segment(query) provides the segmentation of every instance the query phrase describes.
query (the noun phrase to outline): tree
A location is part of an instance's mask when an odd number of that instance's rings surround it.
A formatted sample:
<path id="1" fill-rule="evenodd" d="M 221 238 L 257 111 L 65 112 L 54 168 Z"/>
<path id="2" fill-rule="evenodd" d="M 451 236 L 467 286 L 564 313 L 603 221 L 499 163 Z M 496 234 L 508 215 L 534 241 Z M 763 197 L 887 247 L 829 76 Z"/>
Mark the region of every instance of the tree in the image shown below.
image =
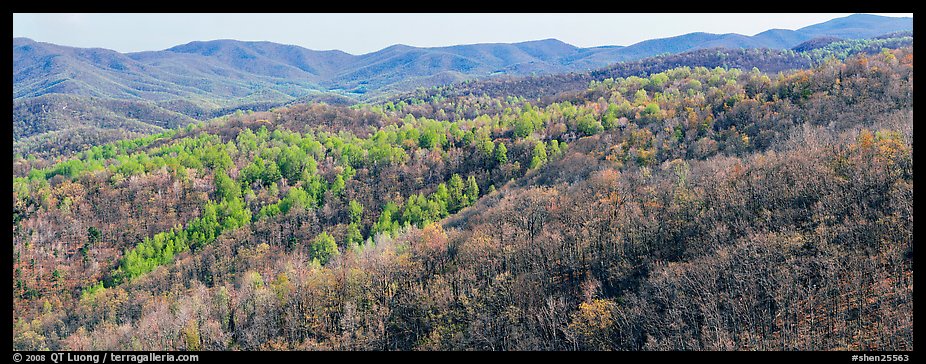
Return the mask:
<path id="1" fill-rule="evenodd" d="M 60 270 L 56 268 L 53 272 L 52 275 L 52 280 L 55 284 L 55 288 L 60 287 L 60 283 L 62 276 Z"/>
<path id="2" fill-rule="evenodd" d="M 331 185 L 330 190 L 335 196 L 342 196 L 345 186 L 345 181 L 344 177 L 339 173 L 335 178 Z"/>
<path id="3" fill-rule="evenodd" d="M 392 233 L 398 230 L 399 224 L 393 216 L 398 214 L 398 206 L 394 203 L 390 201 L 385 206 L 382 213 L 380 215 L 378 221 L 374 225 L 372 230 L 373 234 L 380 233 Z"/>
<path id="4" fill-rule="evenodd" d="M 440 215 L 445 216 L 449 214 L 450 206 L 450 193 L 445 183 L 440 183 L 437 188 L 435 192 L 431 196 L 431 200 L 437 203 L 440 209 Z"/>
<path id="5" fill-rule="evenodd" d="M 612 314 L 615 305 L 612 301 L 605 299 L 594 299 L 589 302 L 584 302 L 580 304 L 578 310 L 573 313 L 571 321 L 568 328 L 577 336 L 592 350 L 605 350 L 609 348 L 610 340 L 610 334 L 614 321 Z"/>
<path id="6" fill-rule="evenodd" d="M 661 112 L 660 108 L 658 104 L 654 102 L 652 102 L 647 104 L 642 113 L 643 116 L 650 117 L 657 117 L 659 116 Z"/>
<path id="7" fill-rule="evenodd" d="M 657 90 L 661 90 L 666 83 L 668 82 L 669 78 L 664 72 L 659 72 L 661 73 L 654 74 L 650 76 L 650 86 Z"/>
<path id="8" fill-rule="evenodd" d="M 542 166 L 548 162 L 548 157 L 545 143 L 541 142 L 536 142 L 532 154 L 532 159 L 529 168 L 534 169 L 538 168 Z"/>
<path id="9" fill-rule="evenodd" d="M 261 185 L 265 185 L 269 182 L 264 180 L 266 165 L 265 167 L 265 162 L 262 158 L 258 156 L 249 164 L 242 169 L 239 174 L 239 179 L 245 184 L 250 184 L 257 181 L 261 181 Z"/>
<path id="10" fill-rule="evenodd" d="M 448 189 L 450 197 L 449 204 L 449 212 L 454 213 L 465 207 L 468 201 L 464 199 L 465 187 L 463 180 L 459 174 L 453 174 L 448 184 Z"/>
<path id="11" fill-rule="evenodd" d="M 91 245 L 101 241 L 101 231 L 95 227 L 89 227 L 88 230 L 88 244 L 90 244 Z"/>
<path id="12" fill-rule="evenodd" d="M 599 132 L 603 129 L 602 124 L 590 114 L 586 114 L 578 118 L 576 127 L 578 131 L 586 135 L 593 135 Z"/>
<path id="13" fill-rule="evenodd" d="M 519 138 L 523 138 L 531 135 L 534 131 L 534 126 L 533 122 L 529 119 L 525 118 L 520 118 L 517 122 L 514 129 L 514 135 Z"/>
<path id="14" fill-rule="evenodd" d="M 562 151 L 560 148 L 560 144 L 556 139 L 552 139 L 549 143 L 549 153 L 548 157 L 557 157 L 561 155 Z"/>
<path id="15" fill-rule="evenodd" d="M 289 189 L 283 199 L 280 200 L 279 205 L 280 212 L 286 214 L 295 207 L 299 207 L 307 209 L 310 208 L 314 208 L 317 206 L 317 202 L 313 196 L 300 187 L 294 187 Z"/>
<path id="16" fill-rule="evenodd" d="M 352 199 L 349 201 L 348 212 L 351 224 L 358 224 L 361 222 L 363 211 L 363 206 L 355 200 Z"/>
<path id="17" fill-rule="evenodd" d="M 359 223 L 352 223 L 348 225 L 345 241 L 345 246 L 350 247 L 354 245 L 359 244 L 363 242 L 363 237 L 361 232 L 359 228 Z"/>
<path id="18" fill-rule="evenodd" d="M 278 166 L 275 162 L 271 161 L 266 163 L 266 167 L 263 174 L 261 179 L 263 180 L 265 185 L 268 184 L 275 183 L 281 180 L 282 176 Z"/>
<path id="19" fill-rule="evenodd" d="M 248 209 L 240 198 L 232 198 L 224 200 L 220 203 L 221 217 L 221 224 L 222 230 L 230 230 L 247 225 L 251 220 L 251 211 Z"/>
<path id="20" fill-rule="evenodd" d="M 479 144 L 479 149 L 482 154 L 487 158 L 491 158 L 496 147 L 494 143 L 486 136 Z"/>
<path id="21" fill-rule="evenodd" d="M 499 142 L 495 150 L 495 158 L 499 165 L 505 165 L 508 161 L 508 152 L 507 148 L 503 142 Z"/>
<path id="22" fill-rule="evenodd" d="M 219 200 L 226 200 L 240 198 L 241 194 L 241 191 L 238 185 L 226 174 L 224 170 L 216 169 L 214 176 L 214 180 L 216 191 L 216 195 Z"/>
<path id="23" fill-rule="evenodd" d="M 468 198 L 467 205 L 472 205 L 478 200 L 479 194 L 479 188 L 477 183 L 475 177 L 471 175 L 467 180 L 466 192 L 465 193 Z"/>
<path id="24" fill-rule="evenodd" d="M 306 170 L 303 173 L 303 188 L 317 205 L 322 205 L 324 194 L 327 188 L 327 184 L 321 176 L 317 174 L 309 174 Z"/>
<path id="25" fill-rule="evenodd" d="M 322 232 L 315 238 L 310 246 L 310 255 L 313 259 L 317 259 L 321 264 L 325 264 L 334 256 L 338 255 L 339 253 L 337 246 L 333 237 L 326 232 Z"/>
<path id="26" fill-rule="evenodd" d="M 439 138 L 436 130 L 432 129 L 429 129 L 422 131 L 419 137 L 419 147 L 427 149 L 433 149 L 439 145 Z"/>
<path id="27" fill-rule="evenodd" d="M 634 95 L 634 103 L 639 105 L 644 103 L 649 100 L 646 90 L 642 89 L 639 89 Z"/>
<path id="28" fill-rule="evenodd" d="M 602 117 L 601 123 L 603 130 L 609 130 L 613 128 L 617 125 L 618 115 L 618 106 L 613 103 L 609 103 L 606 111 Z"/>

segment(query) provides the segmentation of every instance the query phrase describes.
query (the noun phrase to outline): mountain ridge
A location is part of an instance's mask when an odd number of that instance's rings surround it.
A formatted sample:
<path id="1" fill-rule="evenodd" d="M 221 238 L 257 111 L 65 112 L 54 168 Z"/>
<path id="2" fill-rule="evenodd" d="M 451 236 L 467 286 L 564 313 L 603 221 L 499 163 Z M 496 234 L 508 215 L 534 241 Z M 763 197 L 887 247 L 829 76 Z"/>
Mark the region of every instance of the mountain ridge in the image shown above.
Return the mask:
<path id="1" fill-rule="evenodd" d="M 122 53 L 104 48 L 79 48 L 53 44 L 20 37 L 13 38 L 13 108 L 24 112 L 14 116 L 14 130 L 27 122 L 42 124 L 13 132 L 16 143 L 33 136 L 32 131 L 45 132 L 75 130 L 80 127 L 109 128 L 124 124 L 149 123 L 148 118 L 137 118 L 131 115 L 186 115 L 181 124 L 220 116 L 240 110 L 261 111 L 288 104 L 322 100 L 339 104 L 372 102 L 417 89 L 503 75 L 515 77 L 589 72 L 622 62 L 635 61 L 655 56 L 718 48 L 766 48 L 788 50 L 816 38 L 833 37 L 846 40 L 861 36 L 871 37 L 912 31 L 912 18 L 895 18 L 876 16 L 857 16 L 837 19 L 796 30 L 772 29 L 750 36 L 735 33 L 719 34 L 700 32 L 644 41 L 626 46 L 601 46 L 582 48 L 551 38 L 512 43 L 488 43 L 425 47 L 396 44 L 374 52 L 356 55 L 338 50 L 312 50 L 298 46 L 262 41 L 241 41 L 226 39 L 189 42 L 158 51 Z M 123 119 L 99 125 L 86 123 L 95 115 L 82 116 L 79 124 L 71 126 L 59 118 L 72 114 L 61 109 L 67 106 L 63 99 L 94 103 L 86 110 L 107 121 L 115 116 Z M 77 98 L 43 97 L 46 95 L 71 95 Z M 52 110 L 29 116 L 28 110 Z M 133 113 L 113 108 L 132 108 Z"/>
<path id="2" fill-rule="evenodd" d="M 276 101 L 285 102 L 316 92 L 340 91 L 361 100 L 370 92 L 415 78 L 427 78 L 448 71 L 460 73 L 464 78 L 482 77 L 500 73 L 515 75 L 585 71 L 618 62 L 636 60 L 655 55 L 718 47 L 790 49 L 815 37 L 831 36 L 846 39 L 873 37 L 891 32 L 912 30 L 912 18 L 899 18 L 862 14 L 856 14 L 794 30 L 770 29 L 751 36 L 734 33 L 719 34 L 696 32 L 665 38 L 650 39 L 626 46 L 602 46 L 582 48 L 551 38 L 511 43 L 484 43 L 426 47 L 395 44 L 373 52 L 357 55 L 338 50 L 313 50 L 299 46 L 262 41 L 242 41 L 227 39 L 189 42 L 158 51 L 121 53 L 103 48 L 78 48 L 36 41 L 28 38 L 13 38 L 14 68 L 14 98 L 38 96 L 49 93 L 65 93 L 99 97 L 154 100 L 174 98 L 200 98 L 225 100 L 246 97 L 261 88 L 275 90 L 288 96 Z M 54 69 L 51 77 L 38 71 Z M 82 83 L 66 82 L 79 79 Z"/>

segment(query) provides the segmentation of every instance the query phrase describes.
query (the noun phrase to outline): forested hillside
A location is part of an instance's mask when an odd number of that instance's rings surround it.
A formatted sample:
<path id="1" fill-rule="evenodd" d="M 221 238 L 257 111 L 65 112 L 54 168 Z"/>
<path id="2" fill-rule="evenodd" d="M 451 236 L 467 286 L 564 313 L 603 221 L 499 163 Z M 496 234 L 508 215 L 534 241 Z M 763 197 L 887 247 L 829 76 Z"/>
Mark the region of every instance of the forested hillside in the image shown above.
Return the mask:
<path id="1" fill-rule="evenodd" d="M 427 48 L 397 44 L 371 53 L 355 55 L 335 50 L 319 51 L 280 43 L 226 40 L 196 41 L 162 50 L 126 53 L 100 48 L 77 48 L 14 37 L 12 47 L 13 67 L 14 153 L 52 158 L 85 150 L 92 145 L 156 133 L 240 111 L 264 111 L 287 105 L 321 101 L 331 104 L 380 103 L 393 99 L 397 94 L 477 80 L 479 87 L 461 86 L 459 90 L 492 91 L 494 82 L 516 86 L 512 93 L 492 96 L 555 97 L 558 92 L 583 90 L 589 81 L 634 75 L 642 77 L 676 67 L 688 66 L 756 68 L 769 73 L 813 66 L 830 55 L 842 59 L 860 51 L 871 53 L 912 44 L 912 19 L 857 14 L 796 30 L 773 29 L 756 35 L 693 33 L 668 38 L 648 40 L 626 46 L 577 47 L 552 38 L 516 43 L 469 44 Z M 828 42 L 844 46 L 835 50 Z M 551 82 L 551 76 L 564 82 Z"/>
<path id="2" fill-rule="evenodd" d="M 233 116 L 94 147 L 61 161 L 13 156 L 13 350 L 295 350 L 318 349 L 407 350 L 452 349 L 507 350 L 913 350 L 913 47 L 907 46 L 839 58 L 815 59 L 808 69 L 782 72 L 692 65 L 645 71 L 646 75 L 611 74 L 554 97 L 541 97 L 534 87 L 558 88 L 536 80 L 523 83 L 524 93 L 434 92 L 372 105 L 339 106 L 313 103 Z"/>
<path id="3" fill-rule="evenodd" d="M 709 48 L 675 54 L 668 54 L 635 61 L 620 62 L 584 73 L 568 73 L 523 77 L 495 77 L 417 90 L 406 95 L 384 100 L 396 103 L 436 97 L 452 97 L 472 94 L 499 97 L 515 96 L 550 101 L 561 98 L 563 93 L 584 91 L 589 82 L 630 76 L 645 77 L 677 67 L 736 68 L 750 71 L 753 67 L 768 74 L 815 67 L 832 59 L 843 60 L 857 54 L 876 54 L 887 48 L 893 49 L 913 45 L 913 33 L 901 32 L 863 40 L 816 39 L 796 46 L 794 50 Z"/>

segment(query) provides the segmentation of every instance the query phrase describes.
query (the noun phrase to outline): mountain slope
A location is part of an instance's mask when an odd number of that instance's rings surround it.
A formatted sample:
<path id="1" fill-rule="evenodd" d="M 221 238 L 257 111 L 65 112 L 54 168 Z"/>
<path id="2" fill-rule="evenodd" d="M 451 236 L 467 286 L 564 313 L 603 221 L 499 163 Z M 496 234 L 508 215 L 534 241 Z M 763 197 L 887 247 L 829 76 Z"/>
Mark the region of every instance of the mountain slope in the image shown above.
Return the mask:
<path id="1" fill-rule="evenodd" d="M 282 94 L 269 99 L 281 101 L 331 89 L 354 91 L 353 96 L 363 98 L 362 94 L 398 83 L 407 83 L 410 79 L 425 78 L 446 72 L 456 72 L 465 79 L 501 73 L 513 75 L 578 71 L 602 67 L 620 61 L 634 60 L 661 54 L 717 47 L 789 49 L 812 38 L 832 36 L 844 39 L 868 38 L 887 33 L 912 29 L 912 19 L 858 14 L 795 30 L 772 29 L 755 35 L 695 33 L 644 41 L 625 47 L 580 48 L 552 39 L 506 44 L 476 44 L 429 48 L 394 45 L 379 51 L 357 56 L 338 51 L 315 51 L 296 46 L 271 43 L 224 40 L 193 42 L 164 50 L 124 54 L 102 49 L 83 49 L 53 45 L 20 38 L 13 41 L 13 58 L 14 98 L 31 97 L 49 93 L 64 93 L 98 97 L 137 98 L 155 101 L 170 98 L 190 98 L 215 101 L 229 106 L 259 90 L 270 89 Z"/>
<path id="2" fill-rule="evenodd" d="M 279 78 L 304 78 L 316 81 L 326 78 L 338 69 L 350 64 L 353 59 L 352 55 L 339 51 L 315 51 L 292 45 L 284 45 L 268 42 L 243 42 L 231 40 L 218 40 L 205 42 L 194 42 L 173 47 L 161 52 L 153 52 L 166 58 L 173 54 L 194 54 L 217 61 L 217 63 L 226 65 L 233 69 L 264 76 Z M 140 59 L 142 55 L 128 54 L 132 58 Z"/>
<path id="3" fill-rule="evenodd" d="M 162 75 L 154 68 L 148 68 L 123 54 L 111 50 L 96 48 L 88 49 L 68 47 L 36 42 L 26 38 L 15 38 L 13 42 L 13 98 L 31 97 L 51 93 L 62 93 L 89 96 L 121 98 L 154 98 L 158 96 L 154 93 L 142 93 L 146 90 L 156 91 L 170 89 L 172 85 L 157 78 Z"/>
<path id="4" fill-rule="evenodd" d="M 306 73 L 291 66 L 276 62 L 261 62 L 251 53 L 246 52 L 244 47 L 230 47 L 212 57 L 169 51 L 136 53 L 124 55 L 112 50 L 72 48 L 34 41 L 18 37 L 14 40 L 13 57 L 14 98 L 42 95 L 48 93 L 66 93 L 90 96 L 155 101 L 180 98 L 215 102 L 219 104 L 234 104 L 238 99 L 265 89 L 286 90 L 285 85 L 292 84 L 296 94 L 304 94 L 313 87 L 311 77 Z M 62 89 L 60 83 L 68 85 L 69 92 L 51 92 Z"/>
<path id="5" fill-rule="evenodd" d="M 429 48 L 395 45 L 364 55 L 353 55 L 339 51 L 315 51 L 292 45 L 224 40 L 192 42 L 164 50 L 123 54 L 111 50 L 74 48 L 19 38 L 13 38 L 13 104 L 20 110 L 33 110 L 18 104 L 51 101 L 45 108 L 54 111 L 60 98 L 40 98 L 44 95 L 70 95 L 89 100 L 122 100 L 130 103 L 98 102 L 85 110 L 98 114 L 100 119 L 122 118 L 124 123 L 154 122 L 154 116 L 179 114 L 191 119 L 202 120 L 240 110 L 260 111 L 290 103 L 311 100 L 331 100 L 341 103 L 381 100 L 391 95 L 416 89 L 499 75 L 520 76 L 592 71 L 618 62 L 633 61 L 652 56 L 718 48 L 759 48 L 790 49 L 812 38 L 831 37 L 850 39 L 912 29 L 912 19 L 856 15 L 792 31 L 775 29 L 754 35 L 693 33 L 668 38 L 648 40 L 633 45 L 580 48 L 552 39 L 506 44 L 476 44 Z M 32 137 L 34 130 L 54 131 L 68 128 L 84 130 L 101 126 L 85 124 L 95 116 L 76 118 L 53 114 L 38 116 L 17 114 L 32 123 L 48 120 L 49 126 L 34 125 L 28 130 L 16 130 L 14 138 Z M 68 120 L 85 120 L 75 124 L 67 124 Z M 102 125 L 116 126 L 120 123 L 110 122 Z M 130 111 L 139 117 L 124 116 Z M 148 109 L 149 117 L 141 116 Z"/>
<path id="6" fill-rule="evenodd" d="M 78 155 L 51 162 L 14 156 L 12 240 L 13 350 L 721 350 L 911 350 L 913 343 L 913 48 L 908 46 L 824 63 L 814 69 L 779 73 L 685 67 L 646 77 L 603 80 L 543 104 L 510 95 L 435 96 L 410 103 L 341 106 L 301 104 L 94 147 Z"/>
<path id="7" fill-rule="evenodd" d="M 824 36 L 833 36 L 846 39 L 869 38 L 892 32 L 908 30 L 912 30 L 912 18 L 902 17 L 888 17 L 865 14 L 856 14 L 845 17 L 835 19 L 825 22 L 805 27 L 797 30 L 797 32 L 813 37 Z"/>
<path id="8" fill-rule="evenodd" d="M 811 35 L 801 33 L 797 31 L 784 29 L 771 29 L 752 36 L 753 39 L 765 45 L 765 47 L 779 49 L 785 49 L 790 48 L 812 37 Z"/>

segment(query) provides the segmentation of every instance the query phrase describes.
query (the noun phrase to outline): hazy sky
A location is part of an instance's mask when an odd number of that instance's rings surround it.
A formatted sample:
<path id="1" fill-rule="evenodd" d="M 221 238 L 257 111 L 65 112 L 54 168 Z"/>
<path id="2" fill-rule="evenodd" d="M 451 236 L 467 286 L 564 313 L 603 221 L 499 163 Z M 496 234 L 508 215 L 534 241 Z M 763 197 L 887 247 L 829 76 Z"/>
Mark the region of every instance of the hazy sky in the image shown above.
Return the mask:
<path id="1" fill-rule="evenodd" d="M 257 40 L 296 45 L 315 50 L 339 49 L 354 54 L 368 53 L 396 44 L 426 47 L 479 43 L 514 42 L 553 38 L 581 47 L 608 45 L 628 45 L 647 39 L 673 36 L 693 32 L 755 34 L 771 28 L 795 29 L 850 14 L 844 13 L 774 14 L 551 14 L 264 14 L 13 14 L 13 36 L 75 47 L 100 47 L 125 52 L 160 50 L 192 41 L 222 39 Z M 912 13 L 879 15 L 913 17 Z"/>

